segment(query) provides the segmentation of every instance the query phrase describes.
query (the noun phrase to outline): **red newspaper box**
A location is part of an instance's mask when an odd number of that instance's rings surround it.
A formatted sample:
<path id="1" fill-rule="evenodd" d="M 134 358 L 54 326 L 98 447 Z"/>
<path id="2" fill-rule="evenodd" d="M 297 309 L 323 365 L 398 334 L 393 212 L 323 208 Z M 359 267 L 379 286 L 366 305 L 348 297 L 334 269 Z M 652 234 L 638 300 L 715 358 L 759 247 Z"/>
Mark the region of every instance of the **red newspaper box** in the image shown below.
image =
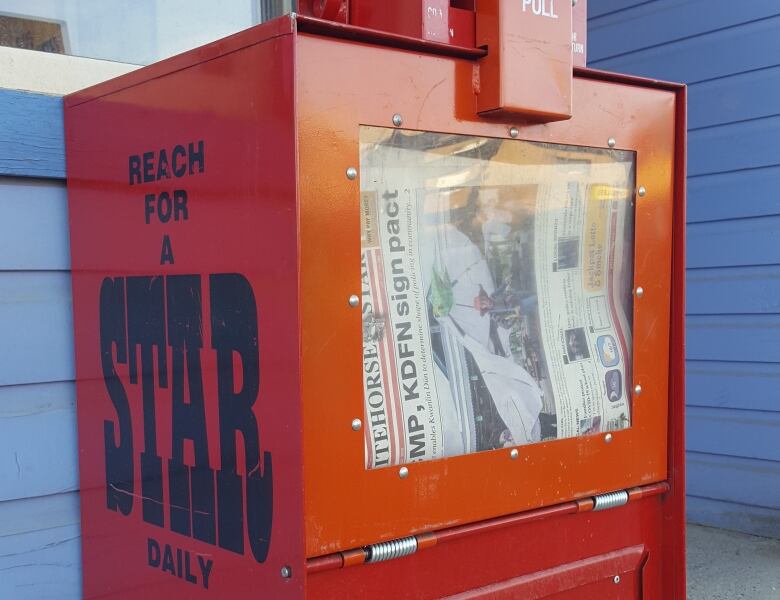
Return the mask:
<path id="1" fill-rule="evenodd" d="M 683 351 L 685 88 L 578 68 L 545 111 L 546 86 L 533 98 L 526 92 L 543 61 L 518 67 L 522 85 L 491 65 L 493 46 L 478 47 L 478 35 L 518 8 L 484 16 L 469 2 L 445 2 L 437 15 L 412 11 L 412 26 L 370 11 L 370 1 L 324 2 L 69 96 L 65 101 L 75 329 L 85 597 L 158 598 L 684 598 Z M 537 44 L 533 18 L 548 19 L 543 30 L 570 40 L 571 7 L 554 29 L 565 2 L 517 2 L 529 12 L 523 35 L 501 40 L 503 57 L 517 44 Z M 487 112 L 478 96 L 491 86 L 500 91 Z M 571 118 L 561 112 L 570 88 Z"/>

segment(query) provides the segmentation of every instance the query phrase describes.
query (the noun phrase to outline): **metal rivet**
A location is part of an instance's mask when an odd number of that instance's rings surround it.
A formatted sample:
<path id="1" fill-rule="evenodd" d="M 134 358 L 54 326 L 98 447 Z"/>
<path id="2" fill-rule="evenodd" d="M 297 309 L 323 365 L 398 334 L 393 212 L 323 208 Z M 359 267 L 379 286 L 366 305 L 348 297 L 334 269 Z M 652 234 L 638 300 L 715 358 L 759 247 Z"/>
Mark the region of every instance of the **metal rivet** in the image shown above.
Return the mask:
<path id="1" fill-rule="evenodd" d="M 611 137 L 610 137 L 607 142 L 607 143 L 610 148 L 614 148 L 616 146 L 616 142 L 615 138 Z"/>
<path id="2" fill-rule="evenodd" d="M 510 451 L 510 457 L 512 460 L 516 460 L 519 456 L 519 452 L 518 449 L 515 448 Z"/>
<path id="3" fill-rule="evenodd" d="M 617 576 L 614 576 L 613 581 L 615 584 L 619 584 L 621 580 L 620 576 L 619 575 L 615 575 Z"/>
<path id="4" fill-rule="evenodd" d="M 638 298 L 640 298 L 643 296 L 644 292 L 644 291 L 643 287 L 640 286 L 636 288 L 635 293 Z"/>
<path id="5" fill-rule="evenodd" d="M 645 187 L 644 186 L 640 186 L 638 189 L 638 194 L 640 197 L 644 197 L 645 196 L 647 191 Z"/>
<path id="6" fill-rule="evenodd" d="M 287 579 L 291 578 L 292 574 L 292 569 L 288 566 L 283 566 L 280 570 L 280 574 L 283 578 Z"/>
<path id="7" fill-rule="evenodd" d="M 509 131 L 509 135 L 513 138 L 517 138 L 519 135 L 519 129 L 515 127 L 511 127 Z"/>
<path id="8" fill-rule="evenodd" d="M 634 392 L 636 396 L 637 396 L 641 395 L 642 391 L 642 386 L 639 384 L 637 384 L 634 389 Z"/>
<path id="9" fill-rule="evenodd" d="M 355 420 L 354 418 L 351 424 L 351 427 L 353 431 L 358 431 L 360 430 L 362 426 L 362 422 L 360 419 L 356 418 Z"/>
<path id="10" fill-rule="evenodd" d="M 404 479 L 408 477 L 409 472 L 407 467 L 401 467 L 399 470 L 399 478 Z"/>
<path id="11" fill-rule="evenodd" d="M 350 167 L 346 169 L 346 175 L 349 180 L 355 180 L 357 177 L 357 169 L 353 167 Z"/>
<path id="12" fill-rule="evenodd" d="M 354 294 L 350 296 L 348 301 L 349 305 L 350 306 L 354 308 L 359 306 L 360 302 L 360 298 L 356 295 Z"/>
<path id="13" fill-rule="evenodd" d="M 604 439 L 605 443 L 611 443 L 613 437 L 611 433 L 607 433 L 604 437 Z"/>
<path id="14" fill-rule="evenodd" d="M 403 123 L 403 119 L 401 115 L 397 113 L 393 115 L 392 120 L 393 124 L 398 127 L 400 127 Z"/>

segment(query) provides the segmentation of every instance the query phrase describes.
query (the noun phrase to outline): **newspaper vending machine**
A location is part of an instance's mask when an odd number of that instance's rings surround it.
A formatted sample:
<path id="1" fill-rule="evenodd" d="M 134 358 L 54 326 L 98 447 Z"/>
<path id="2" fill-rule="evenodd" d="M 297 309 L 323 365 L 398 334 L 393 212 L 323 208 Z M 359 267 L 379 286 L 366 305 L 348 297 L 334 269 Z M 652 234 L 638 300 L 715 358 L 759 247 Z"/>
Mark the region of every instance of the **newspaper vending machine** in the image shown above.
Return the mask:
<path id="1" fill-rule="evenodd" d="M 65 99 L 77 376 L 84 588 L 85 598 L 369 598 L 684 599 L 683 352 L 685 90 L 682 86 L 584 69 L 584 4 L 562 0 L 308 0 L 294 13 L 77 93 Z"/>

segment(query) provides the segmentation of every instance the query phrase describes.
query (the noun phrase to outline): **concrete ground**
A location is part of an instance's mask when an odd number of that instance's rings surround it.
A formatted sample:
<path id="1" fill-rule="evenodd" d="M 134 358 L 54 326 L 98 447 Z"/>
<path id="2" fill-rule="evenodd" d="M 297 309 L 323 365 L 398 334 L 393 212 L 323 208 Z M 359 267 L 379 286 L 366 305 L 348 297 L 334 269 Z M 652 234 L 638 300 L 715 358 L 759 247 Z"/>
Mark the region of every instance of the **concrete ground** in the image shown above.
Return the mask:
<path id="1" fill-rule="evenodd" d="M 765 538 L 694 525 L 689 525 L 687 529 L 687 539 L 688 600 L 780 600 L 780 540 Z"/>

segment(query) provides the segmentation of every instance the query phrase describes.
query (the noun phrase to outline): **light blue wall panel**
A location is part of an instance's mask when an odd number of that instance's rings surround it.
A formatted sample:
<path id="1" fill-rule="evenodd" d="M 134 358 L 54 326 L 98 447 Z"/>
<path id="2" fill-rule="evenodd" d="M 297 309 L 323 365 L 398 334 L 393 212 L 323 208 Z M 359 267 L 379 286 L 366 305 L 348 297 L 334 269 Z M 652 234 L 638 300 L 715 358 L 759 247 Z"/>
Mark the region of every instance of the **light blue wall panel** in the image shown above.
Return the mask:
<path id="1" fill-rule="evenodd" d="M 740 504 L 713 499 L 689 496 L 687 500 L 687 510 L 690 521 L 728 529 L 734 529 L 760 536 L 780 538 L 780 510 L 766 508 Z"/>
<path id="2" fill-rule="evenodd" d="M 688 222 L 692 223 L 748 217 L 772 215 L 780 215 L 780 190 L 777 185 L 780 180 L 780 167 L 774 166 L 768 168 L 747 170 L 693 178 L 688 180 Z"/>
<path id="3" fill-rule="evenodd" d="M 780 15 L 775 17 L 738 25 L 706 35 L 701 35 L 658 46 L 651 47 L 610 59 L 588 61 L 591 66 L 612 71 L 651 75 L 656 78 L 689 83 L 694 83 L 758 69 L 777 66 L 780 53 L 780 37 L 777 33 L 780 22 Z M 644 27 L 641 19 L 627 21 L 620 35 L 635 36 L 634 28 Z M 676 18 L 671 13 L 669 20 Z"/>
<path id="4" fill-rule="evenodd" d="M 6 502 L 0 502 L 0 597 L 4 600 L 77 600 L 81 598 L 81 556 L 79 521 L 78 494 L 74 492 L 38 498 Z"/>
<path id="5" fill-rule="evenodd" d="M 691 269 L 687 272 L 687 314 L 692 315 L 752 314 L 780 313 L 780 264 L 750 267 Z"/>
<path id="6" fill-rule="evenodd" d="M 686 366 L 686 399 L 689 407 L 694 406 L 763 411 L 780 411 L 780 363 L 762 363 L 688 360 Z"/>
<path id="7" fill-rule="evenodd" d="M 697 316 L 687 316 L 687 338 L 686 359 L 738 362 L 755 362 L 776 363 L 780 362 L 780 315 L 741 315 Z"/>
<path id="8" fill-rule="evenodd" d="M 4 501 L 49 495 L 78 489 L 78 470 L 76 437 L 75 384 L 71 382 L 62 382 L 9 386 L 0 386 L 0 483 L 0 521 Z"/>
<path id="9" fill-rule="evenodd" d="M 706 268 L 780 264 L 780 216 L 774 215 L 761 218 L 752 218 L 691 224 L 687 228 L 688 239 L 687 262 L 689 268 Z"/>
<path id="10" fill-rule="evenodd" d="M 0 177 L 0 270 L 66 270 L 70 268 L 66 187 L 64 181 L 54 180 Z"/>
<path id="11" fill-rule="evenodd" d="M 761 118 L 780 114 L 780 66 L 737 74 L 692 85 L 689 88 L 689 128 L 696 129 L 727 123 Z M 772 0 L 776 11 L 778 5 Z"/>
<path id="12" fill-rule="evenodd" d="M 780 438 L 780 411 L 737 410 L 724 408 L 709 408 L 689 406 L 687 416 L 687 449 L 691 451 L 735 457 L 759 459 L 765 461 L 780 461 L 780 444 L 777 443 Z"/>
<path id="13" fill-rule="evenodd" d="M 59 97 L 0 89 L 0 176 L 21 176 L 65 179 L 64 125 L 63 120 L 62 101 Z"/>
<path id="14" fill-rule="evenodd" d="M 602 13 L 604 2 L 593 2 L 595 9 L 590 9 L 591 17 L 589 25 L 590 43 L 588 49 L 589 60 L 593 62 L 659 45 L 712 32 L 721 29 L 777 15 L 777 0 L 750 0 L 738 2 L 731 0 L 657 0 L 637 3 L 625 1 L 619 3 L 622 9 L 635 4 L 634 10 L 621 10 L 616 12 Z M 626 35 L 627 30 L 631 30 L 631 35 Z"/>
<path id="15" fill-rule="evenodd" d="M 777 142 L 780 135 L 780 117 L 770 117 L 762 119 L 728 124 L 689 132 L 688 173 L 692 177 L 715 173 L 774 166 L 780 164 L 780 146 Z M 780 32 L 780 19 L 776 25 Z M 780 57 L 780 46 L 778 52 Z"/>
<path id="16" fill-rule="evenodd" d="M 69 381 L 75 379 L 74 366 L 70 275 L 65 272 L 43 271 L 0 271 L 0 366 L 0 386 L 42 382 Z"/>
<path id="17" fill-rule="evenodd" d="M 736 457 L 688 451 L 687 455 L 688 473 L 687 482 L 689 495 L 700 497 L 717 499 L 742 505 L 776 509 L 780 509 L 780 462 Z"/>
<path id="18" fill-rule="evenodd" d="M 697 522 L 780 537 L 780 277 L 780 38 L 780 4 L 775 0 L 734 1 L 727 0 L 590 0 L 591 66 L 649 77 L 689 83 L 688 279 L 686 373 L 689 518 Z"/>
<path id="19" fill-rule="evenodd" d="M 0 89 L 0 598 L 18 600 L 39 599 L 75 600 L 81 597 L 81 566 L 79 529 L 76 427 L 70 287 L 67 210 L 64 182 L 65 168 L 61 98 Z"/>

